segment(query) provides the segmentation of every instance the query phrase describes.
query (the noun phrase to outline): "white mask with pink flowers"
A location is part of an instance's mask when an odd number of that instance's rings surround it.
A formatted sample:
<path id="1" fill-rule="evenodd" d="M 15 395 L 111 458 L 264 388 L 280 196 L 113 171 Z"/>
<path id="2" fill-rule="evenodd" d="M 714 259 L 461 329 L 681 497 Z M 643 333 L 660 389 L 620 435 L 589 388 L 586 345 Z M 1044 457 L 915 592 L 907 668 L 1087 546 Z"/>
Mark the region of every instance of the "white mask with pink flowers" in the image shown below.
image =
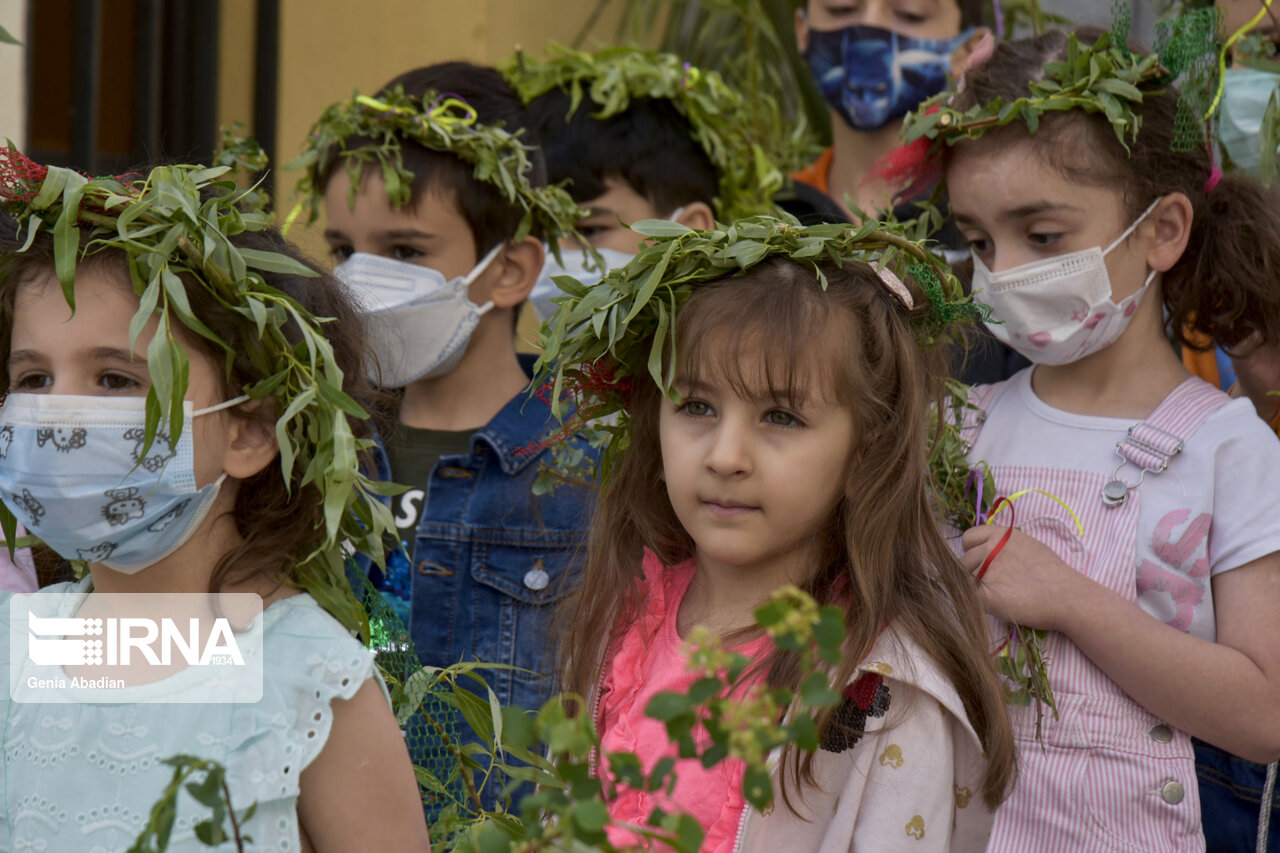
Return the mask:
<path id="1" fill-rule="evenodd" d="M 987 325 L 993 336 L 1035 363 L 1051 365 L 1066 364 L 1101 350 L 1113 343 L 1125 329 L 1157 273 L 1152 269 L 1141 288 L 1118 303 L 1112 300 L 1112 288 L 1104 257 L 1131 234 L 1164 197 L 1156 199 L 1108 248 L 1094 247 L 992 273 L 975 254 L 974 259 L 973 288 L 975 300 L 991 307 L 993 323 Z"/>

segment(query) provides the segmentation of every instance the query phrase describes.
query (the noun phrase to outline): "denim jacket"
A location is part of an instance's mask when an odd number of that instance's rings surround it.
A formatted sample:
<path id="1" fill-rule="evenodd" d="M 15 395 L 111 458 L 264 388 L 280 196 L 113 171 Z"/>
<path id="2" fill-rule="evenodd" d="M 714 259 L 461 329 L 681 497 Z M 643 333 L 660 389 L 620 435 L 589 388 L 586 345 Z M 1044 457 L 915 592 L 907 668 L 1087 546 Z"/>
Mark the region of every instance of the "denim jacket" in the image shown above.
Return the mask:
<path id="1" fill-rule="evenodd" d="M 551 495 L 534 496 L 532 488 L 541 467 L 550 462 L 551 450 L 523 454 L 519 450 L 540 441 L 562 425 L 550 411 L 546 390 L 537 395 L 519 394 L 472 436 L 470 455 L 441 456 L 427 482 L 410 571 L 411 614 L 408 627 L 421 663 L 437 667 L 475 659 L 519 668 L 487 671 L 483 675 L 501 702 L 535 710 L 556 691 L 549 675 L 554 667 L 554 605 L 570 593 L 577 580 L 577 563 L 585 554 L 586 533 L 594 505 L 594 488 L 564 484 Z M 529 372 L 534 359 L 521 356 L 522 365 Z"/>

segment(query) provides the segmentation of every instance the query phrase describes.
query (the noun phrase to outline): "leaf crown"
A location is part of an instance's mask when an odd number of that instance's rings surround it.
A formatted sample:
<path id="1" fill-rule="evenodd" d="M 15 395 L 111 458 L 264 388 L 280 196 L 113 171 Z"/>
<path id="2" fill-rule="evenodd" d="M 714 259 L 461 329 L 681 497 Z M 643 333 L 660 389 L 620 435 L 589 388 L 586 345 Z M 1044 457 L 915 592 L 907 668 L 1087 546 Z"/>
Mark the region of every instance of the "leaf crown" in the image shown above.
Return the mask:
<path id="1" fill-rule="evenodd" d="M 674 55 L 628 47 L 611 47 L 592 53 L 554 44 L 548 47 L 549 58 L 540 62 L 519 52 L 501 68 L 526 103 L 557 88 L 570 95 L 570 117 L 587 97 L 596 108 L 593 117 L 603 120 L 627 111 L 633 99 L 648 98 L 668 100 L 689 123 L 691 134 L 716 169 L 719 181 L 718 197 L 714 200 L 717 217 L 728 222 L 747 216 L 778 213 L 771 198 L 783 186 L 783 175 L 767 155 L 758 135 L 746 120 L 750 113 L 740 93 L 725 82 L 719 73 L 697 68 Z"/>
<path id="2" fill-rule="evenodd" d="M 985 309 L 967 296 L 945 261 L 889 224 L 871 220 L 858 227 L 842 224 L 801 226 L 769 216 L 756 216 L 701 232 L 664 220 L 646 220 L 631 227 L 649 239 L 630 263 L 609 271 L 597 284 L 587 285 L 565 275 L 554 279 L 566 294 L 557 298 L 558 312 L 541 329 L 542 352 L 535 370 L 535 387 L 550 381 L 554 411 L 568 398 L 576 403 L 576 414 L 560 433 L 541 445 L 547 446 L 580 429 L 584 424 L 625 410 L 633 384 L 649 378 L 668 394 L 673 381 L 676 320 L 681 307 L 699 284 L 740 274 L 770 257 L 784 256 L 809 268 L 825 288 L 826 278 L 819 264 L 861 261 L 902 277 L 910 276 L 924 292 L 928 305 L 912 314 L 920 345 L 927 347 L 959 325 L 985 317 Z M 606 474 L 625 445 L 626 419 L 608 429 L 615 434 L 601 457 L 600 470 Z M 897 295 L 903 285 L 885 285 Z"/>
<path id="3" fill-rule="evenodd" d="M 1218 11 L 1205 7 L 1157 25 L 1157 52 L 1138 54 L 1126 48 L 1128 18 L 1119 18 L 1111 31 L 1102 33 L 1091 43 L 1082 43 L 1075 33 L 1068 34 L 1066 58 L 1043 65 L 1043 78 L 1027 81 L 1028 95 L 1006 102 L 1002 97 L 961 110 L 952 106 L 956 92 L 946 91 L 922 103 L 904 122 L 902 137 L 907 145 L 921 138 L 950 145 L 964 139 L 977 139 L 991 129 L 1021 121 L 1034 136 L 1045 113 L 1076 110 L 1104 115 L 1124 148 L 1141 132 L 1140 106 L 1146 97 L 1163 94 L 1181 77 L 1173 150 L 1188 151 L 1205 148 L 1211 140 L 1211 114 L 1218 78 L 1215 61 Z"/>
<path id="4" fill-rule="evenodd" d="M 405 93 L 400 85 L 376 98 L 357 94 L 350 99 L 330 105 L 311 129 L 302 154 L 285 168 L 306 170 L 296 186 L 300 204 L 309 208 L 309 222 L 317 218 L 320 205 L 320 174 L 336 157 L 342 160 L 352 181 L 347 200 L 353 205 L 363 171 L 376 164 L 393 207 L 400 208 L 410 203 L 414 176 L 402 163 L 405 143 L 415 143 L 428 150 L 451 154 L 472 166 L 472 179 L 495 188 L 507 202 L 525 211 L 513 240 L 519 240 L 532 233 L 556 245 L 559 238 L 574 233 L 574 224 L 584 213 L 560 186 L 533 186 L 529 177 L 533 147 L 522 140 L 523 131 L 510 132 L 499 124 L 486 124 L 477 120 L 476 110 L 457 96 L 427 91 L 420 99 Z"/>
<path id="5" fill-rule="evenodd" d="M 26 252 L 42 231 L 52 231 L 56 274 L 67 303 L 75 309 L 75 268 L 90 255 L 116 249 L 126 255 L 132 288 L 141 303 L 129 326 L 131 347 L 153 317 L 159 324 L 146 352 L 151 384 L 146 396 L 144 454 L 161 432 L 176 444 L 183 428 L 189 365 L 186 349 L 174 338 L 177 323 L 222 354 L 228 378 L 239 353 L 193 312 L 188 290 L 203 287 L 250 332 L 237 343 L 262 378 L 241 390 L 253 400 L 270 400 L 280 414 L 274 426 L 285 483 L 313 484 L 323 496 L 323 529 L 318 546 L 294 571 L 290 581 L 307 591 L 349 628 L 367 627 L 363 611 L 347 584 L 341 550 L 349 544 L 378 560 L 384 559 L 383 534 L 395 526 L 387 508 L 376 497 L 386 489 L 362 474 L 357 457 L 372 441 L 355 437 L 348 416 L 363 420 L 369 415 L 343 389 L 343 372 L 321 327 L 330 320 L 316 316 L 271 283 L 273 274 L 315 277 L 318 272 L 282 253 L 239 247 L 230 238 L 242 233 L 267 230 L 271 224 L 268 214 L 238 207 L 242 197 L 226 166 L 177 165 L 157 167 L 147 175 L 89 178 L 67 168 L 38 166 L 11 146 L 0 150 L 0 205 L 17 220 Z M 0 520 L 11 542 L 16 521 L 6 507 L 0 506 Z"/>

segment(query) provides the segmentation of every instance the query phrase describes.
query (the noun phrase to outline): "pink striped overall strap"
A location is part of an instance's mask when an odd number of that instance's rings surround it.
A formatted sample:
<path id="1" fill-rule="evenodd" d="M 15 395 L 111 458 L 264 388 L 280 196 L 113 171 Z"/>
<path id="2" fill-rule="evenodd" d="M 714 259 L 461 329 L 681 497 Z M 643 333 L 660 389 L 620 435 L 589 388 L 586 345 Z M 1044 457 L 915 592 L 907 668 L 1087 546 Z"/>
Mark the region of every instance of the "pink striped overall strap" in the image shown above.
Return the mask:
<path id="1" fill-rule="evenodd" d="M 1131 491 L 1140 485 L 1147 474 L 1158 475 L 1166 469 L 1174 457 L 1182 451 L 1184 444 L 1210 416 L 1230 399 L 1227 395 L 1212 385 L 1193 376 L 1184 381 L 1167 396 L 1148 417 L 1130 427 L 1125 437 L 1117 443 L 1115 452 L 1121 459 L 1102 491 L 1102 502 L 1110 507 L 1123 504 Z M 1139 470 L 1136 481 L 1131 482 L 1121 477 L 1121 471 L 1130 464 Z"/>

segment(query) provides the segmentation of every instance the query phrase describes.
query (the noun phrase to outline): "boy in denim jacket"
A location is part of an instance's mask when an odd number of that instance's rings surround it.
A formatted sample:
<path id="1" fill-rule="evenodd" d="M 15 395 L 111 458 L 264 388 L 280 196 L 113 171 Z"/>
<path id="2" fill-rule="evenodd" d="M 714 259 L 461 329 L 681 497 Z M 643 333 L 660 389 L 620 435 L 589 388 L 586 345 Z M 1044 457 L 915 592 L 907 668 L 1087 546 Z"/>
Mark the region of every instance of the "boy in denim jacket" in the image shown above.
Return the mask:
<path id="1" fill-rule="evenodd" d="M 546 189 L 542 157 L 523 132 L 526 122 L 522 103 L 502 77 L 492 69 L 457 61 L 416 69 L 391 80 L 377 96 L 331 107 L 311 133 L 315 157 L 302 188 L 324 202 L 327 241 L 341 275 L 366 304 L 370 343 L 380 370 L 374 381 L 394 393 L 393 423 L 381 438 L 389 480 L 409 486 L 391 505 L 404 550 L 390 553 L 386 572 L 370 576 L 407 626 L 422 664 L 441 667 L 473 659 L 515 667 L 484 672 L 500 702 L 535 709 L 554 692 L 550 647 L 552 605 L 570 591 L 572 559 L 582 543 L 592 504 L 588 488 L 566 484 L 549 495 L 534 495 L 533 484 L 549 453 L 522 453 L 558 428 L 546 393 L 528 393 L 533 358 L 516 354 L 515 318 L 544 265 L 543 235 L 554 240 L 579 212 L 562 191 Z"/>

